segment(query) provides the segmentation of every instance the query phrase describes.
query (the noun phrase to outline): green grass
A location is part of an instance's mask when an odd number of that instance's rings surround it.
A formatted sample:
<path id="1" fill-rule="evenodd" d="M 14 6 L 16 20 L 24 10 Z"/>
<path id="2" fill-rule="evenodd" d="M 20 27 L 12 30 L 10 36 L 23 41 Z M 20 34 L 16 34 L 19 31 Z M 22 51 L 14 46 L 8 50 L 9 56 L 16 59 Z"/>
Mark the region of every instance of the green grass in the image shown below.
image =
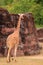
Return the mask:
<path id="1" fill-rule="evenodd" d="M 43 28 L 43 25 L 35 24 L 36 28 Z"/>

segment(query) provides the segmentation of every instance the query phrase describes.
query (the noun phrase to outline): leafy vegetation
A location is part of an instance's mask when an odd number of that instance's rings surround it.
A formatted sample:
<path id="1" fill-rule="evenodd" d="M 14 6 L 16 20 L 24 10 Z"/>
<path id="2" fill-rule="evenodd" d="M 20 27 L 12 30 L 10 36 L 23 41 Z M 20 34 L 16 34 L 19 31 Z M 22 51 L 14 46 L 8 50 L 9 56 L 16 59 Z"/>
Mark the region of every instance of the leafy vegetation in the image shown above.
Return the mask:
<path id="1" fill-rule="evenodd" d="M 35 23 L 39 25 L 43 25 L 43 0 L 0 0 L 0 7 L 2 7 L 6 9 L 11 13 L 21 13 L 32 12 L 34 16 L 35 20 Z"/>

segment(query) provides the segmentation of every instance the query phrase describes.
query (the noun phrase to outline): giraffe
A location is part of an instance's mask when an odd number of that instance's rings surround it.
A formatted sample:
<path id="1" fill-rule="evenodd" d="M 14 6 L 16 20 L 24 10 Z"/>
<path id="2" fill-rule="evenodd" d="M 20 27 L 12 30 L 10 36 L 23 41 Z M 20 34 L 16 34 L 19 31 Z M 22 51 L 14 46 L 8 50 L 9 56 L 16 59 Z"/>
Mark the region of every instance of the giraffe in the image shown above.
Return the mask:
<path id="1" fill-rule="evenodd" d="M 19 14 L 20 16 L 18 22 L 17 28 L 15 29 L 13 33 L 8 36 L 6 42 L 8 48 L 7 61 L 8 62 L 10 62 L 10 57 L 11 49 L 14 48 L 14 52 L 15 62 L 16 60 L 17 48 L 18 48 L 19 40 L 19 35 L 20 27 L 21 19 L 23 16 L 23 14 Z"/>

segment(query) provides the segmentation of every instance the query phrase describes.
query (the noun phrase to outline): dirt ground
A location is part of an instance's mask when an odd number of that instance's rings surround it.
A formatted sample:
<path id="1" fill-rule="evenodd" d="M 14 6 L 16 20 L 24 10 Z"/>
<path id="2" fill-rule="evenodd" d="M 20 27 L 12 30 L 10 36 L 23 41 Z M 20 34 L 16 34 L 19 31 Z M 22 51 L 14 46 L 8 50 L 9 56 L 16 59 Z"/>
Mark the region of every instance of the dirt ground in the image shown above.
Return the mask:
<path id="1" fill-rule="evenodd" d="M 41 53 L 39 55 L 35 55 L 35 56 L 22 56 L 22 57 L 18 57 L 16 58 L 17 60 L 16 62 L 13 60 L 13 61 L 11 60 L 11 62 L 9 63 L 6 62 L 6 57 L 0 57 L 0 65 L 43 65 L 43 48 L 42 48 Z M 43 47 L 43 43 L 39 43 Z M 11 59 L 12 59 L 12 58 Z"/>
<path id="2" fill-rule="evenodd" d="M 24 57 L 17 57 L 17 61 L 15 62 L 14 60 L 9 63 L 6 62 L 6 58 L 0 58 L 0 65 L 43 65 L 43 59 L 39 58 L 38 59 L 33 57 L 26 56 Z"/>

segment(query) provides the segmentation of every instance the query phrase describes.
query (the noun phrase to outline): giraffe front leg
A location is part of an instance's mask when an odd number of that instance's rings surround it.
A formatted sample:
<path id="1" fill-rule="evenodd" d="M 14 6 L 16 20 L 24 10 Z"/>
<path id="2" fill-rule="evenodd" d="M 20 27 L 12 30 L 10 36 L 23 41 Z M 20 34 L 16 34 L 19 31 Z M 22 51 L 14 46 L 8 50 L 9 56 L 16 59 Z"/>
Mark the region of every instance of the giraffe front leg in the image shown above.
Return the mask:
<path id="1" fill-rule="evenodd" d="M 7 58 L 7 62 L 10 62 L 10 56 L 11 48 L 9 48 L 8 51 Z"/>
<path id="2" fill-rule="evenodd" d="M 17 50 L 17 46 L 15 46 L 14 51 L 14 56 L 13 54 L 14 57 L 13 56 L 12 60 L 15 59 L 16 62 L 16 58 Z"/>

